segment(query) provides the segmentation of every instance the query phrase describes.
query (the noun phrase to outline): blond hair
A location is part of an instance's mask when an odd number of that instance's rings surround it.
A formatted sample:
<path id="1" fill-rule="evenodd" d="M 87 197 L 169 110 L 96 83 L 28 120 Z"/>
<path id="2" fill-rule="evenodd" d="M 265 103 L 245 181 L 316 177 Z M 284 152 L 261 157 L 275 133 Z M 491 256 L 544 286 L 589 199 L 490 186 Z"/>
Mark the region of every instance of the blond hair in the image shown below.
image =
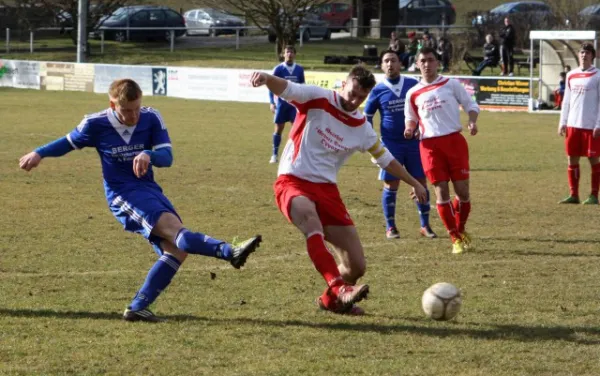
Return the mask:
<path id="1" fill-rule="evenodd" d="M 109 88 L 108 94 L 111 100 L 120 104 L 122 104 L 134 101 L 138 99 L 142 96 L 142 91 L 138 84 L 134 80 L 130 79 L 120 79 L 112 82 Z"/>

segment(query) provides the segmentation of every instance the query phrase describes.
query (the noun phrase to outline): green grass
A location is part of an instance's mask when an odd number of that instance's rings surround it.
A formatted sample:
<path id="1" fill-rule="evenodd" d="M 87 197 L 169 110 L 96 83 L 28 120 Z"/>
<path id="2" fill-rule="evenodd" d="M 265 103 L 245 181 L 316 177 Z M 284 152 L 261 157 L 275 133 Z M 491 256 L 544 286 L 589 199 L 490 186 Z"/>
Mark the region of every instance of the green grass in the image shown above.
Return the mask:
<path id="1" fill-rule="evenodd" d="M 234 46 L 222 47 L 183 48 L 176 45 L 174 52 L 170 52 L 169 47 L 166 43 L 126 43 L 106 42 L 104 54 L 100 54 L 100 41 L 91 41 L 93 54 L 87 61 L 92 63 L 133 64 L 203 67 L 209 68 L 270 69 L 279 62 L 275 59 L 274 44 L 241 45 L 238 51 Z M 362 56 L 364 44 L 376 45 L 379 52 L 388 47 L 386 41 L 361 38 L 359 39 L 342 39 L 326 41 L 311 41 L 298 48 L 297 61 L 304 66 L 306 70 L 319 71 L 349 71 L 349 65 L 335 65 L 322 63 L 325 55 L 353 55 Z M 76 51 L 68 38 L 59 39 L 45 39 L 37 41 L 35 47 L 41 49 L 33 54 L 26 52 L 13 52 L 1 55 L 3 58 L 12 59 L 51 61 L 58 61 L 67 62 L 76 60 Z M 452 74 L 471 75 L 471 70 L 462 62 L 458 65 L 453 67 Z M 499 68 L 487 69 L 481 75 L 499 75 Z M 29 42 L 14 42 L 19 44 L 20 48 L 29 48 Z M 62 50 L 44 52 L 42 48 L 57 48 Z M 475 56 L 481 56 L 481 51 L 477 49 L 472 52 Z M 528 76 L 528 70 L 524 69 L 522 75 Z M 227 36 L 222 36 L 218 38 L 227 38 Z M 533 75 L 537 75 L 536 68 Z M 67 50 L 63 47 L 72 47 Z"/>
<path id="2" fill-rule="evenodd" d="M 397 220 L 403 239 L 386 242 L 380 205 L 381 184 L 376 179 L 377 171 L 366 155 L 353 156 L 339 174 L 340 190 L 361 235 L 369 265 L 363 282 L 371 284 L 371 298 L 362 304 L 369 314 L 363 317 L 341 317 L 319 311 L 313 302 L 325 286 L 307 257 L 302 236 L 285 220 L 275 205 L 271 188 L 277 169 L 268 163 L 272 126 L 267 105 L 201 101 L 148 97 L 144 103 L 161 109 L 174 145 L 175 166 L 157 171 L 157 178 L 189 227 L 225 239 L 261 233 L 265 243 L 240 272 L 214 259 L 190 257 L 154 308 L 170 320 L 157 326 L 122 322 L 120 316 L 156 258 L 144 238 L 123 232 L 106 207 L 97 153 L 92 150 L 77 151 L 58 159 L 47 159 L 31 174 L 18 170 L 18 157 L 41 144 L 62 136 L 78 123 L 83 113 L 96 111 L 106 105 L 106 95 L 66 92 L 44 92 L 1 89 L 0 199 L 5 215 L 0 218 L 0 375 L 175 375 L 179 374 L 230 375 L 597 375 L 599 367 L 600 333 L 598 326 L 598 207 L 560 206 L 555 203 L 567 193 L 565 158 L 561 139 L 555 135 L 557 116 L 499 113 L 482 113 L 479 135 L 470 138 L 473 210 L 468 228 L 477 240 L 477 250 L 460 256 L 450 254 L 451 245 L 434 210 L 431 222 L 442 238 L 433 240 L 419 238 L 417 212 L 407 193 L 399 195 Z M 420 295 L 431 283 L 449 281 L 463 289 L 464 305 L 455 322 L 427 321 L 420 309 Z M 582 195 L 589 192 L 589 166 L 582 165 Z"/>

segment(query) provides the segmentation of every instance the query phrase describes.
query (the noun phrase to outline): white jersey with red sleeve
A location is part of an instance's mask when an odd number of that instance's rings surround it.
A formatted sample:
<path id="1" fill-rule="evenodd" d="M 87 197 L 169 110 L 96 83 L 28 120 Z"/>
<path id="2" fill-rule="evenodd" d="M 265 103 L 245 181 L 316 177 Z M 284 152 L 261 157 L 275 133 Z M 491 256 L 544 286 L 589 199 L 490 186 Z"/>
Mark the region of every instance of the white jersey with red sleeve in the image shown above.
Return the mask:
<path id="1" fill-rule="evenodd" d="M 466 91 L 459 81 L 441 76 L 440 76 L 430 84 L 425 83 L 421 81 L 407 92 L 404 110 L 406 121 L 413 121 L 418 123 L 422 139 L 444 136 L 453 133 L 459 132 L 463 129 L 460 120 L 460 112 L 459 105 L 463 107 L 464 111 L 468 113 L 472 111 L 479 112 L 479 107 Z"/>
<path id="2" fill-rule="evenodd" d="M 559 126 L 566 125 L 570 127 L 585 129 L 589 129 L 600 128 L 600 71 L 593 66 L 584 71 L 580 67 L 568 72 L 566 78 L 565 91 L 563 99 Z"/>
<path id="3" fill-rule="evenodd" d="M 304 85 L 288 82 L 287 87 L 280 96 L 296 107 L 298 111 L 286 145 L 282 153 L 278 171 L 278 175 L 289 174 L 305 180 L 317 183 L 336 183 L 337 173 L 345 161 L 356 151 L 367 151 L 379 143 L 378 137 L 373 128 L 362 113 L 357 110 L 349 113 L 342 108 L 339 95 L 334 91 L 311 85 Z"/>

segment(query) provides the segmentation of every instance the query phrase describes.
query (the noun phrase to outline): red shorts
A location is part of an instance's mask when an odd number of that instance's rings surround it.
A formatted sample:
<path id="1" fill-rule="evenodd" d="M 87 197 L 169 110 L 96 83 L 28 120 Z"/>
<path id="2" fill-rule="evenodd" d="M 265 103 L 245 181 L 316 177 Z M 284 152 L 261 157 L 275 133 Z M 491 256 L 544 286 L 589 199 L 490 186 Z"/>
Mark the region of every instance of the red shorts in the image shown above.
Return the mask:
<path id="1" fill-rule="evenodd" d="M 279 209 L 291 223 L 291 203 L 292 199 L 298 196 L 305 196 L 316 204 L 317 213 L 323 226 L 350 226 L 354 224 L 342 200 L 336 184 L 330 183 L 316 183 L 301 179 L 291 175 L 280 175 L 274 184 L 275 198 Z"/>
<path id="2" fill-rule="evenodd" d="M 424 139 L 420 142 L 420 153 L 423 166 L 426 175 L 429 181 L 433 184 L 443 181 L 457 181 L 469 179 L 469 155 L 467 141 L 461 133 L 456 132 L 448 135 Z"/>
<path id="3" fill-rule="evenodd" d="M 567 156 L 572 156 L 595 157 L 600 156 L 600 138 L 593 138 L 593 130 L 577 128 L 568 126 L 566 133 L 565 147 Z"/>

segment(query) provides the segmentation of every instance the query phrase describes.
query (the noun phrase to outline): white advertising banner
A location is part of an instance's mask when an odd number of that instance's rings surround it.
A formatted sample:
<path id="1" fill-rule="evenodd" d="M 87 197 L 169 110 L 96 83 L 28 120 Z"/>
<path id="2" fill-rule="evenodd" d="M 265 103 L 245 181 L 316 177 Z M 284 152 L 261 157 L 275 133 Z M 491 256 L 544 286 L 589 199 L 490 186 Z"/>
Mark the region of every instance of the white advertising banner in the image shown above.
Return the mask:
<path id="1" fill-rule="evenodd" d="M 268 103 L 269 97 L 267 87 L 253 88 L 250 81 L 254 70 L 180 67 L 119 65 L 103 64 L 84 64 L 57 62 L 46 62 L 7 60 L 0 59 L 0 87 L 7 87 L 49 90 L 82 91 L 92 91 L 105 94 L 113 80 L 124 78 L 131 78 L 137 82 L 145 95 L 164 96 L 192 99 L 243 102 Z M 525 78 L 445 76 L 458 79 L 483 109 L 497 111 L 520 111 L 527 110 L 531 81 Z M 333 90 L 339 90 L 347 76 L 346 72 L 317 72 L 305 71 L 306 83 Z M 384 80 L 383 74 L 377 72 L 376 79 L 379 83 Z M 415 77 L 414 73 L 406 76 Z"/>
<path id="2" fill-rule="evenodd" d="M 231 93 L 229 88 L 231 77 L 231 71 L 226 70 L 177 67 L 169 67 L 167 70 L 167 95 L 174 97 L 195 99 L 218 100 L 222 101 L 231 100 Z"/>
<path id="3" fill-rule="evenodd" d="M 40 90 L 40 62 L 34 61 L 4 60 L 0 58 L 0 87 L 9 87 Z"/>
<path id="4" fill-rule="evenodd" d="M 110 85 L 115 79 L 129 78 L 135 80 L 140 86 L 144 95 L 153 95 L 153 84 L 152 67 L 146 66 L 107 65 L 99 64 L 95 65 L 94 92 L 99 93 L 107 93 Z"/>
<path id="5" fill-rule="evenodd" d="M 185 67 L 169 67 L 167 70 L 167 86 L 166 91 L 168 96 L 174 97 L 196 99 L 224 101 L 257 102 L 268 103 L 268 93 L 266 88 L 253 88 L 250 84 L 251 70 L 217 69 L 189 68 Z"/>
<path id="6" fill-rule="evenodd" d="M 252 86 L 250 81 L 252 74 L 256 70 L 235 70 L 234 73 L 236 80 L 233 90 L 237 95 L 235 100 L 241 102 L 249 102 L 268 103 L 269 99 L 268 90 L 264 87 L 256 88 Z M 271 71 L 263 71 L 267 73 L 271 73 Z"/>

